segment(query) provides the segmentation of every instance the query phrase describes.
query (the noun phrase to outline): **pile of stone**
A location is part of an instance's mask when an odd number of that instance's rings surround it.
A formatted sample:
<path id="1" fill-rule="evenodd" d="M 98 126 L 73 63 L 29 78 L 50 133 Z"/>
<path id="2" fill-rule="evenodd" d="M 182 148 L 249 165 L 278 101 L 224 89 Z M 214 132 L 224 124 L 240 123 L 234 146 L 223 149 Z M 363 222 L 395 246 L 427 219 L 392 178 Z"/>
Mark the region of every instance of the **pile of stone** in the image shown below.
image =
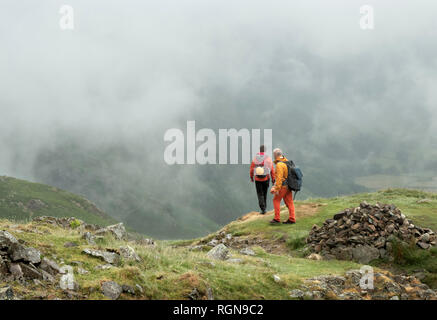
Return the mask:
<path id="1" fill-rule="evenodd" d="M 26 246 L 7 231 L 0 230 L 0 280 L 8 281 L 13 280 L 23 281 L 27 280 L 48 281 L 53 283 L 57 274 L 61 273 L 61 269 L 55 262 L 45 258 L 41 259 L 41 253 L 37 249 Z"/>
<path id="2" fill-rule="evenodd" d="M 392 246 L 389 240 L 395 237 L 406 242 L 414 241 L 417 246 L 422 249 L 428 249 L 437 244 L 437 236 L 431 229 L 415 226 L 395 205 L 379 204 L 371 205 L 363 201 L 359 207 L 347 209 L 337 214 L 331 219 L 327 219 L 321 227 L 314 225 L 309 234 L 307 241 L 312 251 L 321 255 L 326 259 L 335 258 L 341 260 L 353 260 L 363 263 L 367 263 L 372 260 L 382 257 L 386 257 L 391 251 Z"/>
<path id="3" fill-rule="evenodd" d="M 343 276 L 326 275 L 304 280 L 304 284 L 297 289 L 291 291 L 290 297 L 296 299 L 335 300 L 437 300 L 437 294 L 435 290 L 430 289 L 427 285 L 422 283 L 415 276 L 393 275 L 388 272 L 379 272 L 374 274 L 370 281 L 362 281 L 363 274 L 358 270 L 350 270 Z"/>

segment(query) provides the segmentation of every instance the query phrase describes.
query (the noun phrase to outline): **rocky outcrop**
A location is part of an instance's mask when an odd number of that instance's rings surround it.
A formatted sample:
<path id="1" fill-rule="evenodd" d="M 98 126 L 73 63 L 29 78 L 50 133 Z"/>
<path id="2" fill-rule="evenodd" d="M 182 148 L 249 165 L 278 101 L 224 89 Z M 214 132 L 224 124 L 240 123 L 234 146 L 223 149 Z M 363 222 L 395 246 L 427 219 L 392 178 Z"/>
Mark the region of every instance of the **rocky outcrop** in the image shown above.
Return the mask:
<path id="1" fill-rule="evenodd" d="M 40 265 L 40 269 L 41 269 L 53 276 L 57 275 L 57 274 L 61 273 L 61 269 L 57 263 L 53 261 L 46 258 L 43 258 Z"/>
<path id="2" fill-rule="evenodd" d="M 107 282 L 103 282 L 101 286 L 103 295 L 109 298 L 110 299 L 114 300 L 118 299 L 122 292 L 123 292 L 123 288 L 120 285 L 113 281 L 105 281 Z"/>
<path id="3" fill-rule="evenodd" d="M 360 283 L 363 275 L 359 270 L 350 270 L 343 276 L 324 275 L 305 280 L 303 285 L 298 289 L 290 291 L 290 297 L 296 299 L 312 299 L 321 300 L 325 299 L 334 300 L 437 300 L 437 293 L 421 282 L 413 276 L 393 275 L 388 272 L 375 273 L 373 279 L 372 285 L 365 281 L 366 286 Z"/>
<path id="4" fill-rule="evenodd" d="M 0 230 L 0 250 L 3 249 L 8 248 L 13 244 L 17 244 L 18 242 L 18 241 L 13 235 L 6 231 L 2 230 Z"/>
<path id="5" fill-rule="evenodd" d="M 395 237 L 407 242 L 414 241 L 418 248 L 427 249 L 436 246 L 437 240 L 436 234 L 430 229 L 416 226 L 402 214 L 400 210 L 393 205 L 381 204 L 371 205 L 363 201 L 359 207 L 347 209 L 337 214 L 331 219 L 327 219 L 324 223 L 322 227 L 314 226 L 311 230 L 307 239 L 311 251 L 319 254 L 323 256 L 327 259 L 334 258 L 342 260 L 354 260 L 358 262 L 366 264 L 372 260 L 385 256 L 390 253 L 390 248 L 389 240 Z"/>
<path id="6" fill-rule="evenodd" d="M 229 250 L 224 244 L 220 244 L 216 246 L 207 253 L 207 256 L 213 259 L 221 260 L 225 260 L 229 258 Z"/>
<path id="7" fill-rule="evenodd" d="M 39 250 L 24 245 L 9 232 L 2 230 L 0 233 L 0 278 L 16 280 L 34 280 L 34 279 L 53 282 L 53 277 L 41 268 L 41 254 Z"/>
<path id="8" fill-rule="evenodd" d="M 127 233 L 123 223 L 113 225 L 102 228 L 95 231 L 95 235 L 105 235 L 110 234 L 114 236 L 117 240 L 126 240 L 127 238 Z"/>
<path id="9" fill-rule="evenodd" d="M 101 250 L 96 250 L 88 248 L 81 251 L 86 254 L 100 259 L 110 264 L 118 264 L 120 261 L 120 255 L 114 252 L 107 251 Z"/>
<path id="10" fill-rule="evenodd" d="M 141 261 L 141 259 L 138 255 L 133 248 L 127 245 L 128 246 L 123 246 L 119 248 L 120 254 L 123 258 L 127 260 L 131 260 L 139 262 Z"/>
<path id="11" fill-rule="evenodd" d="M 32 220 L 35 222 L 49 224 L 61 227 L 61 228 L 68 229 L 79 227 L 85 230 L 88 230 L 95 231 L 102 228 L 101 227 L 93 224 L 88 224 L 81 220 L 73 217 L 68 217 L 62 218 L 47 216 L 38 216 L 40 217 L 36 217 Z"/>
<path id="12" fill-rule="evenodd" d="M 13 243 L 9 248 L 8 252 L 12 261 L 22 261 L 37 264 L 41 262 L 41 255 L 39 251 L 34 248 L 29 247 L 25 247 L 25 246 L 19 243 Z"/>

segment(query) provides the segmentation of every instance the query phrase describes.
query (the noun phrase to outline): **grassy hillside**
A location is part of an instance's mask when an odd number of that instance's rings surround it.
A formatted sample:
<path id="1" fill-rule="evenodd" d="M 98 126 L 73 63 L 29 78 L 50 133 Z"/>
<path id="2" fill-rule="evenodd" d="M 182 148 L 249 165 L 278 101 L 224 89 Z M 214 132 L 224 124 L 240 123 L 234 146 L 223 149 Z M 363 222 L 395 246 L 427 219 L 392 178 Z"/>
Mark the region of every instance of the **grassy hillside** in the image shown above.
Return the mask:
<path id="1" fill-rule="evenodd" d="M 418 226 L 430 228 L 437 231 L 437 194 L 413 190 L 397 189 L 388 189 L 388 190 L 371 193 L 363 193 L 349 196 L 330 198 L 309 199 L 304 201 L 296 201 L 296 213 L 298 221 L 297 225 L 287 226 L 277 226 L 267 227 L 267 222 L 272 219 L 271 212 L 264 217 L 259 217 L 242 221 L 236 221 L 225 227 L 225 231 L 238 235 L 255 235 L 267 240 L 283 240 L 291 246 L 297 241 L 306 238 L 312 226 L 315 224 L 321 225 L 324 221 L 343 209 L 357 206 L 360 202 L 365 201 L 372 203 L 380 202 L 394 204 L 401 209 L 404 214 L 415 222 Z M 286 217 L 286 208 L 284 207 L 282 213 L 284 220 Z M 417 203 L 424 199 L 429 200 L 422 203 Z"/>
<path id="2" fill-rule="evenodd" d="M 6 218 L 17 221 L 27 221 L 34 217 L 39 216 L 70 217 L 75 217 L 89 223 L 101 225 L 105 225 L 116 222 L 114 220 L 98 208 L 88 200 L 77 195 L 46 185 L 2 176 L 0 179 L 0 218 Z"/>
<path id="3" fill-rule="evenodd" d="M 143 291 L 136 291 L 135 295 L 125 293 L 121 294 L 120 299 L 188 299 L 194 290 L 200 299 L 205 299 L 210 291 L 216 299 L 289 299 L 291 290 L 299 287 L 306 278 L 322 275 L 342 275 L 348 270 L 360 268 L 358 263 L 334 260 L 322 261 L 306 259 L 304 241 L 313 224 L 321 225 L 323 221 L 346 207 L 357 206 L 363 199 L 372 204 L 377 201 L 396 204 L 406 215 L 419 225 L 430 227 L 437 231 L 437 195 L 425 192 L 396 189 L 329 199 L 314 199 L 296 202 L 297 224 L 272 226 L 267 223 L 272 217 L 271 212 L 265 217 L 253 212 L 226 226 L 221 230 L 204 238 L 186 241 L 160 241 L 154 246 L 144 244 L 139 240 L 126 242 L 106 236 L 95 245 L 90 245 L 82 238 L 80 229 L 65 229 L 36 222 L 14 225 L 8 220 L 0 220 L 0 230 L 7 230 L 30 246 L 38 248 L 45 257 L 52 259 L 59 263 L 74 266 L 75 278 L 79 286 L 78 291 L 74 293 L 62 291 L 54 285 L 42 286 L 36 283 L 24 287 L 18 282 L 8 283 L 21 298 L 44 298 L 105 299 L 101 287 L 103 282 L 110 280 L 136 288 L 140 286 Z M 405 248 L 401 259 L 388 263 L 384 261 L 371 262 L 377 270 L 388 269 L 393 272 L 415 273 L 419 269 L 427 274 L 423 281 L 433 287 L 437 288 L 437 250 L 428 251 Z M 230 246 L 231 258 L 236 260 L 212 260 L 206 255 L 211 246 L 194 247 L 203 244 L 223 233 L 231 234 L 233 239 L 254 251 L 254 256 L 241 255 L 239 246 Z M 86 248 L 107 249 L 114 253 L 127 244 L 133 248 L 142 261 L 132 261 L 124 260 L 108 269 L 98 269 L 104 262 L 81 252 Z M 64 243 L 73 242 L 78 246 L 65 248 Z M 79 267 L 88 271 L 85 275 L 78 273 Z M 283 207 L 282 218 L 286 219 L 286 211 Z M 274 275 L 280 279 L 275 281 Z"/>
<path id="4" fill-rule="evenodd" d="M 233 263 L 229 261 L 211 261 L 204 252 L 191 251 L 186 247 L 177 247 L 165 242 L 161 242 L 154 246 L 148 246 L 135 242 L 128 243 L 141 258 L 140 262 L 124 261 L 119 265 L 106 270 L 97 270 L 104 262 L 82 253 L 83 249 L 92 247 L 81 236 L 79 230 L 67 230 L 34 222 L 12 227 L 9 221 L 3 220 L 0 224 L 0 230 L 8 230 L 16 237 L 25 241 L 26 245 L 38 248 L 44 256 L 65 264 L 75 266 L 75 278 L 80 288 L 76 298 L 87 299 L 104 299 L 100 288 L 102 282 L 109 280 L 134 287 L 138 284 L 142 287 L 144 293 L 137 293 L 136 299 L 187 299 L 195 287 L 203 297 L 208 288 L 212 289 L 215 299 L 288 299 L 290 290 L 300 284 L 302 279 L 323 273 L 334 274 L 341 274 L 350 269 L 358 267 L 354 262 L 335 261 L 315 261 L 283 255 L 269 254 L 260 247 L 255 249 L 257 255 L 253 257 L 243 256 L 233 250 L 233 258 L 241 258 L 243 263 Z M 18 282 L 13 282 L 11 286 L 18 295 L 24 298 L 53 298 L 57 297 L 66 298 L 66 294 L 59 290 L 55 285 L 42 287 L 36 284 L 25 286 Z M 116 250 L 127 242 L 116 240 L 108 235 L 94 247 Z M 66 242 L 75 242 L 79 246 L 68 248 L 63 247 Z M 90 273 L 81 275 L 77 271 L 76 264 Z M 274 273 L 282 278 L 282 282 L 278 285 L 273 278 Z M 123 294 L 121 298 L 132 299 L 131 295 Z M 0 282 L 0 287 L 8 284 Z"/>
<path id="5" fill-rule="evenodd" d="M 273 218 L 273 212 L 269 212 L 266 216 L 261 216 L 256 212 L 249 213 L 238 220 L 231 223 L 217 233 L 194 241 L 194 244 L 205 243 L 214 238 L 221 232 L 229 233 L 252 245 L 259 246 L 270 254 L 270 258 L 288 256 L 293 258 L 289 262 L 296 266 L 296 261 L 300 261 L 303 265 L 299 265 L 297 274 L 304 273 L 308 270 L 317 270 L 315 273 L 324 274 L 323 263 L 334 267 L 336 273 L 341 273 L 344 265 L 338 265 L 339 261 L 314 261 L 306 259 L 298 260 L 309 254 L 305 250 L 305 241 L 313 224 L 321 226 L 324 221 L 345 208 L 355 207 L 362 201 L 373 203 L 377 202 L 395 204 L 402 212 L 418 226 L 430 228 L 437 232 L 437 194 L 414 190 L 398 189 L 387 189 L 387 190 L 371 193 L 364 193 L 343 197 L 311 199 L 295 202 L 297 222 L 295 225 L 277 225 L 271 226 L 267 223 Z M 411 273 L 419 271 L 425 271 L 426 275 L 424 282 L 437 289 L 437 249 L 426 251 L 409 247 L 402 249 L 397 260 L 389 263 L 382 261 L 374 261 L 374 267 L 380 266 L 393 271 Z M 285 220 L 288 216 L 288 210 L 283 206 L 280 219 Z M 188 245 L 187 241 L 180 241 L 179 245 Z"/>

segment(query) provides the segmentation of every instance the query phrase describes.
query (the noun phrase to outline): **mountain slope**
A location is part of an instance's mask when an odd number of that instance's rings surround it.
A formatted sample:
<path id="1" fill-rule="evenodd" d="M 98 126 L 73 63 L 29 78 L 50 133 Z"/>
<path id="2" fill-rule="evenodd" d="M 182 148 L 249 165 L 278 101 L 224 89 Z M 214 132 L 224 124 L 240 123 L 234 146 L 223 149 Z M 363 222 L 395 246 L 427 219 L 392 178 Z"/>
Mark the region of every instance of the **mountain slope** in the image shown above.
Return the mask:
<path id="1" fill-rule="evenodd" d="M 0 265 L 0 288 L 8 286 L 18 298 L 27 299 L 106 299 L 110 297 L 124 299 L 224 299 L 288 299 L 297 297 L 290 295 L 310 278 L 322 276 L 334 277 L 347 275 L 348 271 L 359 269 L 362 265 L 351 261 L 329 260 L 315 260 L 307 258 L 304 241 L 313 224 L 322 224 L 324 220 L 347 207 L 355 206 L 363 200 L 372 203 L 377 201 L 396 204 L 404 214 L 418 224 L 437 230 L 437 195 L 418 191 L 396 189 L 329 199 L 314 199 L 296 202 L 297 225 L 268 225 L 272 212 L 265 216 L 254 213 L 250 213 L 213 234 L 200 239 L 177 241 L 159 241 L 154 244 L 145 239 L 127 240 L 116 239 L 109 234 L 97 239 L 94 245 L 82 237 L 86 227 L 64 228 L 41 221 L 34 221 L 18 225 L 7 220 L 0 220 L 0 230 L 6 230 L 27 246 L 35 248 L 41 252 L 41 256 L 54 261 L 61 266 L 71 266 L 76 284 L 72 290 L 59 289 L 60 274 L 50 284 L 46 281 L 28 281 L 25 287 L 21 282 L 10 278 L 1 279 L 1 260 Z M 393 274 L 416 274 L 418 269 L 422 270 L 421 280 L 432 288 L 437 288 L 437 250 L 418 250 L 402 252 L 407 259 L 402 262 L 396 260 L 388 264 L 383 261 L 372 261 L 371 264 L 379 274 L 374 283 L 383 287 L 375 289 L 375 294 L 381 294 L 380 299 L 390 299 L 395 293 L 383 289 L 387 281 L 393 285 Z M 219 242 L 225 242 L 232 259 L 220 260 L 212 259 L 207 253 Z M 101 257 L 90 255 L 100 250 L 107 255 L 120 254 L 121 260 L 115 263 L 102 261 Z M 410 280 L 416 288 L 407 294 L 407 298 L 417 298 L 414 293 L 422 285 L 417 279 Z M 340 293 L 332 292 L 324 299 L 343 299 Z M 355 297 L 360 297 L 359 291 L 347 292 Z M 286 218 L 286 208 L 282 208 L 282 218 Z M 108 290 L 108 282 L 115 291 Z"/>
<path id="2" fill-rule="evenodd" d="M 105 225 L 116 222 L 112 218 L 98 208 L 90 201 L 77 195 L 44 184 L 34 183 L 9 177 L 2 176 L 0 179 L 0 218 L 6 218 L 18 221 L 27 221 L 36 216 L 71 217 L 75 217 L 89 223 L 101 225 Z"/>

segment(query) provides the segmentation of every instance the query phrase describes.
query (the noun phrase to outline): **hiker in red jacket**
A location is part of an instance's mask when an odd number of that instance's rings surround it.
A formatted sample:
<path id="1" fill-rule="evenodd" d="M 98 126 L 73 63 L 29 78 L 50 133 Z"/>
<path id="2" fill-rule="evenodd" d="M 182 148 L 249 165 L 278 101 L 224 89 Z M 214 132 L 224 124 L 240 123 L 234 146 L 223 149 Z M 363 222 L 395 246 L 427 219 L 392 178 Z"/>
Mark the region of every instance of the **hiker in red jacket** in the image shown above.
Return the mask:
<path id="1" fill-rule="evenodd" d="M 259 204 L 261 210 L 261 214 L 266 214 L 266 201 L 269 185 L 270 177 L 274 185 L 275 181 L 275 174 L 272 160 L 269 156 L 264 153 L 265 149 L 264 145 L 260 145 L 260 152 L 256 154 L 251 164 L 250 169 L 250 177 L 251 181 L 255 183 Z"/>

